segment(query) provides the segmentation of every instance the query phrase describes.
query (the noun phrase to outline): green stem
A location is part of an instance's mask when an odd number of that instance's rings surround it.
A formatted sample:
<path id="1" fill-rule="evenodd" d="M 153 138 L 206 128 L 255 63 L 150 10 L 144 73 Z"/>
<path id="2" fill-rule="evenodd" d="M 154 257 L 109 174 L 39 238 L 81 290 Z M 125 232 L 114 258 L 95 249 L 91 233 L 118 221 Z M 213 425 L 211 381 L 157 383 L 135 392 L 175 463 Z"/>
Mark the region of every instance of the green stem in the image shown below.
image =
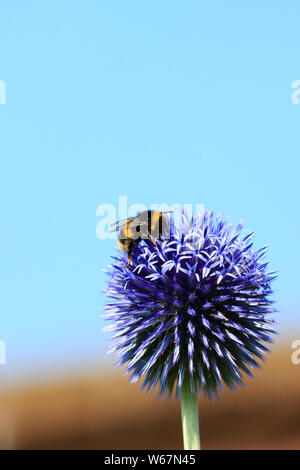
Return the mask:
<path id="1" fill-rule="evenodd" d="M 199 420 L 198 419 L 198 405 L 197 398 L 196 394 L 191 391 L 189 377 L 184 379 L 181 392 L 181 413 L 183 433 L 184 450 L 200 450 Z"/>

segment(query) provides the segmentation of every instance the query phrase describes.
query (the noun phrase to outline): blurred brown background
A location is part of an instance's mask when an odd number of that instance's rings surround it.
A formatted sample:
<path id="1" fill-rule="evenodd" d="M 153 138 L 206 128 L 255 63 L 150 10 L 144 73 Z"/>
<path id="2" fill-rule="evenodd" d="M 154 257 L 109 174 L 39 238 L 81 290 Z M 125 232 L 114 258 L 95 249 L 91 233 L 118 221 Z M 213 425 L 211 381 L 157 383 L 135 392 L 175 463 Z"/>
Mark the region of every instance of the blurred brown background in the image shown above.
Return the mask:
<path id="1" fill-rule="evenodd" d="M 79 377 L 62 379 L 40 383 L 19 384 L 2 389 L 0 393 L 0 448 L 5 449 L 182 449 L 182 444 L 179 402 L 158 399 L 155 392 L 149 393 L 140 390 L 140 384 L 129 385 L 128 378 L 122 376 L 122 370 L 115 370 L 112 375 L 96 373 Z M 300 365 L 294 365 L 291 361 L 292 351 L 290 345 L 274 347 L 273 354 L 269 355 L 263 369 L 255 372 L 255 379 L 246 379 L 244 388 L 240 388 L 237 393 L 224 392 L 219 401 L 211 403 L 206 399 L 200 399 L 200 430 L 203 449 L 300 449 Z"/>

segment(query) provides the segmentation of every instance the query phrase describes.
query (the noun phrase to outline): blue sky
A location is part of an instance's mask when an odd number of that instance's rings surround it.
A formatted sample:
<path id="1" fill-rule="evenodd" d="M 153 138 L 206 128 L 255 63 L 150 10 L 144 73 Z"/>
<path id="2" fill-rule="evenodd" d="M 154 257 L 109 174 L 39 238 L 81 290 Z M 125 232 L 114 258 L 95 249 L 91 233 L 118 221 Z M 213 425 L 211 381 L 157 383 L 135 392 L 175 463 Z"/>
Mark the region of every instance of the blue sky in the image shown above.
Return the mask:
<path id="1" fill-rule="evenodd" d="M 10 378 L 68 367 L 77 367 L 87 361 L 102 364 L 107 360 L 104 352 L 106 339 L 101 332 L 104 276 L 101 271 L 108 263 L 116 241 L 97 239 L 96 234 L 96 208 L 103 203 L 117 204 L 119 195 L 126 195 L 129 203 L 202 203 L 228 215 L 234 223 L 244 217 L 246 226 L 255 231 L 255 246 L 268 244 L 271 267 L 281 272 L 274 286 L 279 306 L 280 330 L 299 337 L 299 239 L 300 105 L 292 104 L 292 83 L 300 78 L 300 58 L 299 1 L 206 2 L 70 1 L 54 2 L 7 2 L 1 6 L 0 55 L 0 79 L 6 83 L 6 105 L 0 105 L 1 212 L 0 223 L 1 256 L 0 337 L 7 345 L 7 366 L 0 368 L 3 383 Z"/>

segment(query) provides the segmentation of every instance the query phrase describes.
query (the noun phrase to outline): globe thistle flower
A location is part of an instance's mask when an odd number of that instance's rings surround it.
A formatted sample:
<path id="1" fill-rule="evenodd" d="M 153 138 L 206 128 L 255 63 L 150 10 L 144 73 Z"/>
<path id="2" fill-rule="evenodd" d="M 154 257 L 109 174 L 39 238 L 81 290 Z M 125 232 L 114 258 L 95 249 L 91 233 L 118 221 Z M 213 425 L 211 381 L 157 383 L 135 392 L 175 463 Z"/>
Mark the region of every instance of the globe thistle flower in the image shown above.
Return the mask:
<path id="1" fill-rule="evenodd" d="M 149 240 L 142 240 L 134 251 L 131 262 L 127 267 L 125 254 L 115 257 L 109 272 L 110 278 L 105 294 L 112 299 L 106 305 L 106 319 L 113 323 L 106 330 L 113 332 L 111 351 L 116 353 L 119 365 L 126 363 L 133 383 L 143 378 L 143 386 L 148 389 L 157 385 L 160 394 L 181 396 L 185 393 L 196 395 L 202 392 L 212 398 L 224 385 L 233 391 L 236 385 L 242 385 L 243 373 L 252 376 L 251 369 L 259 367 L 258 359 L 264 359 L 265 352 L 270 351 L 264 343 L 273 341 L 270 336 L 274 332 L 268 315 L 274 312 L 269 296 L 272 292 L 270 285 L 275 273 L 267 272 L 267 264 L 264 260 L 266 246 L 255 251 L 250 240 L 253 234 L 243 235 L 243 223 L 233 227 L 221 216 L 215 216 L 212 211 L 205 210 L 202 214 L 189 216 L 182 210 L 180 227 L 176 229 L 171 222 L 170 235 L 167 240 L 157 240 L 157 247 Z"/>

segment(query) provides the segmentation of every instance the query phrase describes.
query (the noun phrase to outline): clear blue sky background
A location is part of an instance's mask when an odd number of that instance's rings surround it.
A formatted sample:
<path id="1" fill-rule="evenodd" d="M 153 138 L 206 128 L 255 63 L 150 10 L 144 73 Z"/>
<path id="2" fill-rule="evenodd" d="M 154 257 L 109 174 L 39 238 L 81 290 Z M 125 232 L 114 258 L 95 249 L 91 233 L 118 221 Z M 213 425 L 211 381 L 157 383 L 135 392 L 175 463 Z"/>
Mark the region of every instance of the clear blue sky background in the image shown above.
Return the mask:
<path id="1" fill-rule="evenodd" d="M 267 243 L 272 268 L 280 270 L 280 276 L 274 285 L 281 312 L 278 316 L 282 333 L 291 331 L 295 338 L 300 336 L 299 325 L 299 239 L 300 105 L 293 105 L 291 83 L 300 78 L 299 1 L 216 1 L 212 3 L 195 1 L 52 1 L 5 2 L 1 6 L 0 55 L 0 79 L 6 82 L 8 103 L 0 106 L 1 212 L 0 219 L 1 256 L 0 273 L 0 337 L 7 345 L 7 367 L 0 367 L 0 378 L 3 384 L 9 378 L 83 364 L 88 360 L 99 364 L 107 360 L 104 352 L 106 339 L 101 332 L 104 323 L 100 319 L 104 276 L 101 271 L 107 264 L 115 243 L 111 240 L 100 241 L 96 236 L 96 209 L 100 203 L 117 204 L 119 195 L 128 195 L 128 203 L 203 203 L 229 215 L 234 223 L 244 217 L 247 226 L 256 232 L 256 247 Z"/>

